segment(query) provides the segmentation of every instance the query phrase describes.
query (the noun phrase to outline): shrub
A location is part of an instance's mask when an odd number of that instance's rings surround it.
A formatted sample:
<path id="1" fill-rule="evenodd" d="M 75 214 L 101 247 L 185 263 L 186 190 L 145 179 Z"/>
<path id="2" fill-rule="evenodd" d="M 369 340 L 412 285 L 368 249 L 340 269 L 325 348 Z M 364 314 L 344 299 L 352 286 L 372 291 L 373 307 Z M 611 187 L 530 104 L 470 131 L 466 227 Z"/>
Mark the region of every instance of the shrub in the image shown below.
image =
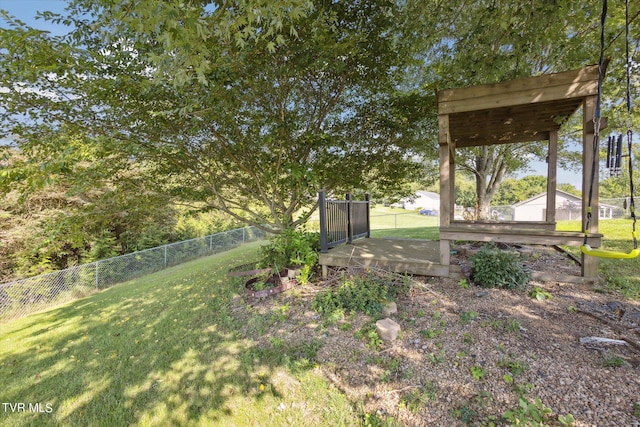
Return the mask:
<path id="1" fill-rule="evenodd" d="M 352 312 L 363 312 L 368 314 L 372 314 L 380 312 L 383 304 L 388 300 L 387 289 L 369 278 L 355 276 L 353 277 L 344 277 L 337 288 L 334 290 L 318 294 L 314 302 L 314 309 L 324 314 L 328 315 L 332 312 L 339 309 Z"/>
<path id="2" fill-rule="evenodd" d="M 520 397 L 518 407 L 507 411 L 503 415 L 503 419 L 511 425 L 534 426 L 547 426 L 553 413 L 551 409 L 547 407 L 536 397 L 531 403 L 527 399 Z M 574 422 L 573 415 L 569 414 L 558 418 L 562 425 L 570 425 Z"/>
<path id="3" fill-rule="evenodd" d="M 261 252 L 262 258 L 260 263 L 262 267 L 271 267 L 279 269 L 291 266 L 308 266 L 306 274 L 317 263 L 320 246 L 318 233 L 308 233 L 303 231 L 288 229 L 271 239 L 270 244 L 261 248 Z"/>
<path id="4" fill-rule="evenodd" d="M 502 251 L 491 244 L 487 244 L 478 252 L 470 258 L 472 269 L 473 279 L 478 285 L 491 288 L 496 287 L 509 289 L 521 287 L 527 284 L 530 279 L 530 273 L 519 260 L 517 255 L 509 252 Z"/>
<path id="5" fill-rule="evenodd" d="M 385 303 L 408 291 L 408 283 L 404 277 L 396 274 L 382 274 L 370 272 L 364 272 L 360 274 L 343 275 L 336 289 L 320 293 L 316 297 L 313 304 L 313 308 L 327 317 L 331 317 L 332 313 L 337 311 L 348 312 L 363 312 L 370 315 L 379 313 Z"/>
<path id="6" fill-rule="evenodd" d="M 549 300 L 553 299 L 553 295 L 552 294 L 537 286 L 534 286 L 532 290 L 529 292 L 529 296 L 539 301 Z"/>

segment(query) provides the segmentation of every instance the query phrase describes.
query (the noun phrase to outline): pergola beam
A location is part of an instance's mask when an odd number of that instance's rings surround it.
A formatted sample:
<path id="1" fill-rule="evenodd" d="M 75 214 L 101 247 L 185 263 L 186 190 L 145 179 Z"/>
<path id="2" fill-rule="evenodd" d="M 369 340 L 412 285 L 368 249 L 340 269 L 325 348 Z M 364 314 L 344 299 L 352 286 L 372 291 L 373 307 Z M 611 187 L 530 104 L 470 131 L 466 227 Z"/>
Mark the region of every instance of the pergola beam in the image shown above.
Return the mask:
<path id="1" fill-rule="evenodd" d="M 451 90 L 439 91 L 437 97 L 439 114 L 451 114 L 516 106 L 535 104 L 564 99 L 570 99 L 583 98 L 597 93 L 598 64 L 579 69 L 560 73 L 524 78 L 498 83 Z"/>

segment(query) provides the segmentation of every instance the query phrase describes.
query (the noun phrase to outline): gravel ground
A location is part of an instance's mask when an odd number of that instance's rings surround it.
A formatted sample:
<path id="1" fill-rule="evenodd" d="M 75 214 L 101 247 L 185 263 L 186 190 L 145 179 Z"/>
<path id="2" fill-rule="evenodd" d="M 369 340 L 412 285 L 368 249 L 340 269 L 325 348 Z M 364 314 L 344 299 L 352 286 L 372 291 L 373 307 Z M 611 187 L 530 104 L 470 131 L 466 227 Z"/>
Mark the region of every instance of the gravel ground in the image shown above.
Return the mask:
<path id="1" fill-rule="evenodd" d="M 402 425 L 417 426 L 495 425 L 511 425 L 503 416 L 508 410 L 518 410 L 520 397 L 532 404 L 536 399 L 553 413 L 547 417 L 546 425 L 561 425 L 562 416 L 570 414 L 575 418 L 573 426 L 640 426 L 640 304 L 613 294 L 597 293 L 587 286 L 554 282 L 530 283 L 526 289 L 513 291 L 460 286 L 457 280 L 433 278 L 415 278 L 410 293 L 397 301 L 398 312 L 390 317 L 401 325 L 402 330 L 398 340 L 375 348 L 369 339 L 358 338 L 358 331 L 375 321 L 362 313 L 349 317 L 329 326 L 310 308 L 316 293 L 326 289 L 326 283 L 318 282 L 264 300 L 237 299 L 239 315 L 254 316 L 259 313 L 286 312 L 286 317 L 266 333 L 256 334 L 248 328 L 244 332 L 261 345 L 268 346 L 276 338 L 293 343 L 317 339 L 325 343 L 316 355 L 316 361 L 328 379 L 368 413 L 374 414 L 378 420 L 393 420 Z M 554 298 L 540 301 L 527 295 L 534 285 L 550 293 Z M 622 340 L 624 345 L 580 342 L 585 336 Z M 548 258 L 545 262 L 538 262 L 540 268 L 553 269 L 555 255 L 545 252 L 535 259 Z"/>

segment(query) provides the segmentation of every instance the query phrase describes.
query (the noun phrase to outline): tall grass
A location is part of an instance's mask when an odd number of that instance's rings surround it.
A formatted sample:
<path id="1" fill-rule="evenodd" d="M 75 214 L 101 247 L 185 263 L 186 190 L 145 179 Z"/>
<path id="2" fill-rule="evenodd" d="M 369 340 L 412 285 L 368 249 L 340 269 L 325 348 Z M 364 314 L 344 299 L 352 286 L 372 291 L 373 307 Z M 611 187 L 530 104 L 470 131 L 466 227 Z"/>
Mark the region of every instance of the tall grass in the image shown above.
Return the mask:
<path id="1" fill-rule="evenodd" d="M 174 425 L 351 425 L 357 422 L 348 400 L 327 382 L 315 368 L 314 356 L 322 342 L 285 343 L 278 348 L 259 348 L 250 338 L 239 333 L 243 322 L 232 313 L 232 302 L 240 289 L 239 283 L 230 283 L 226 276 L 228 267 L 255 259 L 258 244 L 251 244 L 221 254 L 191 262 L 129 282 L 61 307 L 4 324 L 0 333 L 0 402 L 26 405 L 23 411 L 0 408 L 0 426 L 53 425 L 77 426 Z"/>

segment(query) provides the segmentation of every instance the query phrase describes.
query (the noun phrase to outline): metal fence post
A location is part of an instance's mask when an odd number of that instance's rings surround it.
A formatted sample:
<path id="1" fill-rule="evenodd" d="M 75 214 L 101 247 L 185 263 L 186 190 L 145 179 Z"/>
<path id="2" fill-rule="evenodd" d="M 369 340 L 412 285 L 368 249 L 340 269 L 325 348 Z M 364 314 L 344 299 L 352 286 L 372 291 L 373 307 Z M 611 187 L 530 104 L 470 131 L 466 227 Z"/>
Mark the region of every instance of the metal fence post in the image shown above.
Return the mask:
<path id="1" fill-rule="evenodd" d="M 324 189 L 320 189 L 318 193 L 319 218 L 320 224 L 320 239 L 321 253 L 327 253 L 328 251 L 327 219 L 326 195 Z"/>
<path id="2" fill-rule="evenodd" d="M 96 261 L 95 264 L 95 280 L 96 290 L 99 290 L 99 261 Z"/>
<path id="3" fill-rule="evenodd" d="M 353 225 L 352 227 L 353 219 L 352 198 L 351 193 L 346 193 L 345 197 L 347 204 L 347 225 L 346 223 L 347 229 L 347 244 L 353 244 Z"/>
<path id="4" fill-rule="evenodd" d="M 164 268 L 168 267 L 167 266 L 167 245 L 165 245 L 164 248 Z"/>
<path id="5" fill-rule="evenodd" d="M 366 209 L 366 238 L 370 238 L 371 236 L 371 232 L 370 211 L 370 196 L 367 192 L 365 195 Z"/>

